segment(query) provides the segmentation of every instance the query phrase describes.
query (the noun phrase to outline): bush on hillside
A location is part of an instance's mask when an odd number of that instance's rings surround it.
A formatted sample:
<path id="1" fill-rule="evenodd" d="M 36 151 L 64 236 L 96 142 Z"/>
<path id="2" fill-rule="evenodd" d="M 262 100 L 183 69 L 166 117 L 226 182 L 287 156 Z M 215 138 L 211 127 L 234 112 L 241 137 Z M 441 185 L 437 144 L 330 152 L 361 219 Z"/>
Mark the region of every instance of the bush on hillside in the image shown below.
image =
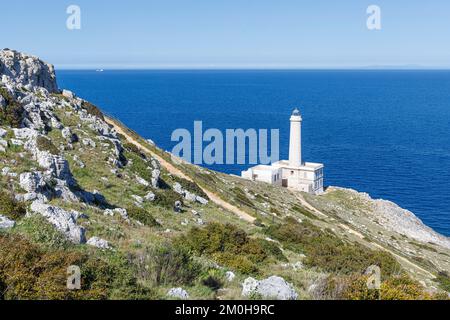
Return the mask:
<path id="1" fill-rule="evenodd" d="M 138 221 L 147 226 L 153 227 L 160 226 L 160 225 L 152 215 L 144 209 L 136 207 L 132 207 L 127 209 L 127 212 L 129 217 Z"/>
<path id="2" fill-rule="evenodd" d="M 13 196 L 6 192 L 2 190 L 0 192 L 0 214 L 1 214 L 13 220 L 17 220 L 25 216 L 26 214 L 26 210 L 25 205 L 15 200 Z"/>
<path id="3" fill-rule="evenodd" d="M 18 235 L 6 235 L 0 235 L 0 285 L 7 289 L 2 291 L 3 299 L 20 300 L 34 300 L 101 299 L 131 299 L 148 298 L 152 292 L 141 287 L 133 276 L 131 267 L 125 259 L 117 253 L 104 253 L 103 256 L 94 257 L 75 249 L 71 250 L 46 250 Z M 67 268 L 72 265 L 79 266 L 81 270 L 82 290 L 67 290 Z"/>
<path id="4" fill-rule="evenodd" d="M 82 108 L 86 110 L 89 115 L 95 116 L 102 120 L 104 120 L 104 116 L 100 109 L 98 107 L 87 101 L 83 101 L 82 104 Z"/>
<path id="5" fill-rule="evenodd" d="M 139 279 L 144 282 L 149 283 L 153 286 L 186 285 L 190 285 L 199 275 L 201 271 L 201 266 L 193 260 L 192 256 L 184 249 L 180 247 L 172 245 L 168 243 L 163 244 L 151 248 L 147 248 L 142 252 L 133 257 L 133 262 L 137 267 Z"/>
<path id="6" fill-rule="evenodd" d="M 397 261 L 388 252 L 377 251 L 373 251 L 355 243 L 348 243 L 341 240 L 330 232 L 320 230 L 318 227 L 307 221 L 300 223 L 293 218 L 287 218 L 283 223 L 270 226 L 266 230 L 267 234 L 283 243 L 286 247 L 299 253 L 303 253 L 307 256 L 304 261 L 305 265 L 312 267 L 317 267 L 326 272 L 331 272 L 341 274 L 363 273 L 370 265 L 378 265 L 383 271 L 383 276 L 386 277 L 399 273 L 401 268 Z"/>
<path id="7" fill-rule="evenodd" d="M 258 264 L 279 260 L 286 260 L 280 249 L 275 245 L 263 239 L 254 239 L 249 237 L 244 230 L 240 229 L 233 225 L 229 224 L 212 223 L 203 228 L 194 227 L 185 235 L 181 237 L 176 241 L 198 255 L 206 255 L 212 257 L 219 263 L 246 274 L 258 272 Z"/>
<path id="8" fill-rule="evenodd" d="M 12 96 L 4 88 L 0 88 L 0 94 L 6 101 L 6 107 L 0 109 L 0 124 L 8 125 L 14 128 L 18 128 L 21 124 L 24 116 L 24 109 L 20 106 L 18 102 L 14 100 Z"/>

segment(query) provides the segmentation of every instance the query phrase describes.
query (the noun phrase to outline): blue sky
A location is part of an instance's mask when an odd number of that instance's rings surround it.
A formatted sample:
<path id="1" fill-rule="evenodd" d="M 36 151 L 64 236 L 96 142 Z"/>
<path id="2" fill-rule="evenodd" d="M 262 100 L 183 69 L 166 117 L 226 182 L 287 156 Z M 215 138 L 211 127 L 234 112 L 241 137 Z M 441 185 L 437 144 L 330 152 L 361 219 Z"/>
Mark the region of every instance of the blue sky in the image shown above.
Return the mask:
<path id="1" fill-rule="evenodd" d="M 132 0 L 125 1 L 113 0 L 35 0 L 2 1 L 0 8 L 2 32 L 0 36 L 0 47 L 7 47 L 37 55 L 61 68 L 338 68 L 375 66 L 450 67 L 450 1 L 442 0 L 419 1 L 411 0 L 347 0 L 343 1 L 327 0 Z M 382 31 L 369 31 L 366 27 L 366 8 L 372 4 L 380 5 L 382 14 Z M 82 12 L 82 30 L 71 31 L 66 28 L 66 8 L 72 4 L 80 5 Z"/>

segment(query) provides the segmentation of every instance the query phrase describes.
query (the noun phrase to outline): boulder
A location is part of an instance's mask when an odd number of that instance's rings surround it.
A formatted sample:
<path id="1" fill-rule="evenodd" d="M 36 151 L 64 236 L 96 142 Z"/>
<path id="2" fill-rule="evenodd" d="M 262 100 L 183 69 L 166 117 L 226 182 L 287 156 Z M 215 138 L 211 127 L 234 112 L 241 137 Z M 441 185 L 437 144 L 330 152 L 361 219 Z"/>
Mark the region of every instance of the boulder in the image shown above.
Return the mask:
<path id="1" fill-rule="evenodd" d="M 136 182 L 137 182 L 142 185 L 146 187 L 150 186 L 149 182 L 146 181 L 146 180 L 139 176 L 136 176 Z"/>
<path id="2" fill-rule="evenodd" d="M 76 134 L 72 133 L 71 129 L 67 127 L 63 129 L 62 129 L 61 133 L 63 138 L 69 143 L 74 143 L 78 141 L 78 138 Z"/>
<path id="3" fill-rule="evenodd" d="M 41 172 L 26 172 L 19 175 L 19 181 L 20 187 L 29 193 L 33 193 L 37 192 L 46 186 L 46 183 L 44 178 Z"/>
<path id="4" fill-rule="evenodd" d="M 5 98 L 0 94 L 0 108 L 4 108 L 7 104 L 7 102 Z"/>
<path id="5" fill-rule="evenodd" d="M 173 288 L 168 291 L 167 296 L 170 297 L 184 300 L 189 299 L 189 295 L 186 290 L 185 290 L 181 288 Z"/>
<path id="6" fill-rule="evenodd" d="M 7 131 L 4 129 L 0 128 L 0 138 L 4 138 L 7 134 Z M 0 96 L 1 98 L 1 94 Z"/>
<path id="7" fill-rule="evenodd" d="M 264 299 L 291 300 L 295 300 L 299 297 L 292 285 L 287 282 L 282 278 L 278 276 L 272 276 L 262 281 L 256 280 L 250 277 L 244 281 L 243 285 L 242 296 L 248 297 L 254 294 L 258 294 Z"/>
<path id="8" fill-rule="evenodd" d="M 119 214 L 123 220 L 124 220 L 128 222 L 130 221 L 128 215 L 127 210 L 125 209 L 120 208 L 117 208 L 113 209 L 107 209 L 104 211 L 104 215 L 106 216 L 110 216 L 112 217 L 116 215 L 114 214 Z"/>
<path id="9" fill-rule="evenodd" d="M 0 229 L 9 229 L 14 227 L 15 226 L 15 222 L 4 216 L 0 215 Z"/>
<path id="10" fill-rule="evenodd" d="M 103 239 L 96 237 L 92 237 L 87 241 L 87 245 L 88 245 L 102 249 L 110 249 L 110 247 L 109 242 Z"/>
<path id="11" fill-rule="evenodd" d="M 5 152 L 8 146 L 8 142 L 6 140 L 0 139 L 0 152 Z"/>
<path id="12" fill-rule="evenodd" d="M 181 201 L 176 201 L 174 204 L 174 212 L 179 213 L 183 212 L 182 211 L 182 205 Z"/>
<path id="13" fill-rule="evenodd" d="M 13 129 L 14 133 L 14 136 L 17 138 L 15 139 L 25 140 L 29 140 L 37 137 L 39 134 L 36 130 L 28 128 L 24 128 L 20 129 Z"/>
<path id="14" fill-rule="evenodd" d="M 142 197 L 135 195 L 130 196 L 132 197 L 135 202 L 135 204 L 137 204 L 139 206 L 143 204 L 144 200 Z"/>
<path id="15" fill-rule="evenodd" d="M 159 169 L 154 169 L 152 172 L 152 177 L 151 181 L 153 189 L 154 188 L 159 188 L 159 184 L 161 172 Z"/>
<path id="16" fill-rule="evenodd" d="M 156 197 L 156 196 L 153 192 L 149 192 L 144 198 L 145 201 L 151 202 L 155 201 Z"/>
<path id="17" fill-rule="evenodd" d="M 225 275 L 226 279 L 228 282 L 232 282 L 235 278 L 236 277 L 234 272 L 231 271 L 227 271 Z"/>
<path id="18" fill-rule="evenodd" d="M 38 201 L 34 201 L 31 205 L 31 211 L 41 215 L 49 221 L 58 230 L 65 234 L 68 239 L 74 243 L 81 244 L 86 242 L 85 233 L 85 229 L 77 225 L 77 218 L 81 216 L 81 214 L 77 212 L 73 211 L 70 212 L 58 207 L 47 205 Z"/>

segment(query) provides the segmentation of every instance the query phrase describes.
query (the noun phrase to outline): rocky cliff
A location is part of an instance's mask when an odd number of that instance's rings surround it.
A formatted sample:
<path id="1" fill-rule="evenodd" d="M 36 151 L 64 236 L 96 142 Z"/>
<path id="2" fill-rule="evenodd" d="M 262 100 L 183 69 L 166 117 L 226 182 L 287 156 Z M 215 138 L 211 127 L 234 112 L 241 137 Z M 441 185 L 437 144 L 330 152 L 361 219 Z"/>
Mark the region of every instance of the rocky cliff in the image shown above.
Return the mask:
<path id="1" fill-rule="evenodd" d="M 449 290 L 450 250 L 449 239 L 424 226 L 414 215 L 390 202 L 376 200 L 352 190 L 329 188 L 324 196 L 313 196 L 225 175 L 179 161 L 136 134 L 116 120 L 106 117 L 100 109 L 69 91 L 58 89 L 53 67 L 35 57 L 9 50 L 1 50 L 0 58 L 0 299 L 102 299 L 107 298 L 168 299 L 235 299 L 258 298 L 301 299 L 423 299 L 448 297 L 444 291 Z M 69 265 L 80 265 L 85 282 L 82 290 L 66 289 L 66 272 Z M 372 264 L 382 268 L 382 288 L 378 291 L 365 290 L 365 271 Z"/>

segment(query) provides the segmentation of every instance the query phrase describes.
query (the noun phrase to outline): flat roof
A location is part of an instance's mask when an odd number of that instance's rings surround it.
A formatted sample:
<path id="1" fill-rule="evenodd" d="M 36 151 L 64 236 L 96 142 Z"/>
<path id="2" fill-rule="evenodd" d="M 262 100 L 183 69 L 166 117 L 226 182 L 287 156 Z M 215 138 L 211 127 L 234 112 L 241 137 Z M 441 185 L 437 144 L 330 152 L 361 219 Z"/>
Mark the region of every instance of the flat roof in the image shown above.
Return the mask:
<path id="1" fill-rule="evenodd" d="M 304 165 L 303 165 L 299 167 L 294 167 L 289 165 L 289 161 L 287 160 L 282 160 L 280 161 L 275 163 L 272 165 L 277 166 L 284 167 L 290 169 L 316 170 L 324 167 L 324 165 L 320 163 L 305 162 Z"/>
<path id="2" fill-rule="evenodd" d="M 249 168 L 250 169 L 254 171 L 263 170 L 278 171 L 280 168 L 272 166 L 266 165 L 257 165 L 257 166 Z"/>

